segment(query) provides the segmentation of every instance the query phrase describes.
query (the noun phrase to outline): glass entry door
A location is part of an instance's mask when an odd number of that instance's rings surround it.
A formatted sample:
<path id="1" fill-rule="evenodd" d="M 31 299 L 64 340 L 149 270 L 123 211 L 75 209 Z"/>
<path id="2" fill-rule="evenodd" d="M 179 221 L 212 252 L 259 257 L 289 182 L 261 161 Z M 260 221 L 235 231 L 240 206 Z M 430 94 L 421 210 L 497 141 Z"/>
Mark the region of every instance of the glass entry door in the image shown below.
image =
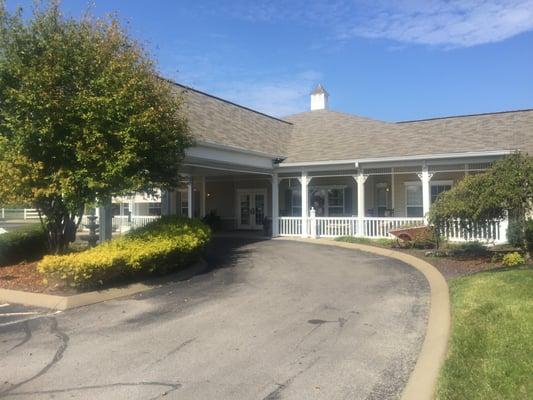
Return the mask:
<path id="1" fill-rule="evenodd" d="M 266 190 L 262 189 L 257 189 L 253 190 L 238 190 L 237 205 L 238 229 L 249 229 L 258 230 L 263 228 L 263 220 L 266 214 Z"/>

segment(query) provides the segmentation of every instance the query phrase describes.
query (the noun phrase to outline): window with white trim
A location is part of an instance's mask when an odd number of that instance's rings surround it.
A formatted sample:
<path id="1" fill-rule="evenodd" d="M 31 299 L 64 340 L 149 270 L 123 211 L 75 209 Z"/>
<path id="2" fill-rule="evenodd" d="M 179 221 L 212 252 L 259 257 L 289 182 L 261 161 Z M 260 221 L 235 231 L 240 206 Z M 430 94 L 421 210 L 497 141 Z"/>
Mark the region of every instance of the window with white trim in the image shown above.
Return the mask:
<path id="1" fill-rule="evenodd" d="M 406 193 L 406 216 L 414 218 L 415 217 L 423 217 L 423 200 L 422 187 L 421 183 L 406 183 L 405 187 Z"/>
<path id="2" fill-rule="evenodd" d="M 452 187 L 453 181 L 434 181 L 436 182 L 431 182 L 431 204 L 433 204 L 436 200 L 440 194 L 451 189 Z"/>
<path id="3" fill-rule="evenodd" d="M 161 215 L 161 202 L 151 202 L 149 203 L 148 204 L 148 215 L 156 216 L 157 215 Z"/>

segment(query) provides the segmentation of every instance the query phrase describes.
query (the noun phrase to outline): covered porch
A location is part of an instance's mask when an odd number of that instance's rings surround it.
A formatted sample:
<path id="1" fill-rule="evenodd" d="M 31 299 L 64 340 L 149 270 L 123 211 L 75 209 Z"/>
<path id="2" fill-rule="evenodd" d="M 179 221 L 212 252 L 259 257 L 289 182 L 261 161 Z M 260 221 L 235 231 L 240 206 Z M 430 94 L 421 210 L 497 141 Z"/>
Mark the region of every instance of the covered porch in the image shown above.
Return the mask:
<path id="1" fill-rule="evenodd" d="M 370 238 L 391 238 L 390 231 L 395 228 L 424 225 L 431 205 L 441 193 L 448 190 L 467 175 L 477 173 L 486 169 L 494 159 L 459 160 L 443 160 L 356 164 L 297 167 L 251 168 L 224 165 L 200 164 L 187 164 L 183 175 L 184 185 L 172 193 L 163 193 L 162 213 L 186 215 L 197 218 L 202 218 L 210 213 L 219 217 L 223 231 L 263 231 L 265 223 L 271 225 L 271 236 L 331 237 L 344 236 L 356 236 Z M 457 222 L 448 226 L 447 237 L 453 241 L 476 240 L 498 243 L 506 242 L 506 221 L 495 221 L 466 230 Z"/>

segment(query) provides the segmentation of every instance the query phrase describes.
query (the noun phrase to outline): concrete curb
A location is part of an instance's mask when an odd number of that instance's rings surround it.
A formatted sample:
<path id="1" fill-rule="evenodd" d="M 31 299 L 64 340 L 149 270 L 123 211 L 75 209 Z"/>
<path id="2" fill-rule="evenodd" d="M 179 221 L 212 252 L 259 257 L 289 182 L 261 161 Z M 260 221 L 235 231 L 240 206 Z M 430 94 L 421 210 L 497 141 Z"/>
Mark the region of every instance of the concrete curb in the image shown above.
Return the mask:
<path id="1" fill-rule="evenodd" d="M 291 240 L 314 244 L 326 245 L 358 250 L 396 259 L 408 264 L 423 273 L 430 286 L 430 307 L 425 338 L 418 359 L 401 396 L 401 400 L 429 400 L 434 399 L 436 386 L 440 369 L 445 359 L 451 326 L 449 288 L 445 279 L 435 267 L 417 257 L 396 251 L 368 245 L 340 242 L 324 239 L 276 238 L 276 240 Z"/>
<path id="2" fill-rule="evenodd" d="M 114 288 L 88 292 L 67 296 L 46 294 L 6 289 L 0 289 L 0 302 L 12 303 L 63 311 L 70 309 L 84 306 L 122 297 L 128 296 L 147 291 L 160 286 L 167 282 L 177 280 L 186 280 L 206 269 L 207 264 L 203 259 L 186 269 L 164 277 L 151 279 L 138 283 L 133 283 L 124 287 Z"/>

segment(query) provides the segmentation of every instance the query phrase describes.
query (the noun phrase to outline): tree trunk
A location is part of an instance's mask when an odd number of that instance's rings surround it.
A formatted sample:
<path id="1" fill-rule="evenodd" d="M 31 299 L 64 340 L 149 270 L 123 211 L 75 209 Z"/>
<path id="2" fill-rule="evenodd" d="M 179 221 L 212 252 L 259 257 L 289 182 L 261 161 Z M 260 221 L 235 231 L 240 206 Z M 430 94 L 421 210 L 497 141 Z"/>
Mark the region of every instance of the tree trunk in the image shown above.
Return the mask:
<path id="1" fill-rule="evenodd" d="M 70 212 L 61 199 L 54 198 L 42 200 L 36 204 L 42 225 L 47 234 L 49 251 L 53 254 L 62 254 L 68 249 L 68 245 L 75 240 L 77 228 L 81 220 L 83 206 L 78 207 L 79 212 Z M 75 222 L 77 216 L 79 216 L 78 223 Z"/>

